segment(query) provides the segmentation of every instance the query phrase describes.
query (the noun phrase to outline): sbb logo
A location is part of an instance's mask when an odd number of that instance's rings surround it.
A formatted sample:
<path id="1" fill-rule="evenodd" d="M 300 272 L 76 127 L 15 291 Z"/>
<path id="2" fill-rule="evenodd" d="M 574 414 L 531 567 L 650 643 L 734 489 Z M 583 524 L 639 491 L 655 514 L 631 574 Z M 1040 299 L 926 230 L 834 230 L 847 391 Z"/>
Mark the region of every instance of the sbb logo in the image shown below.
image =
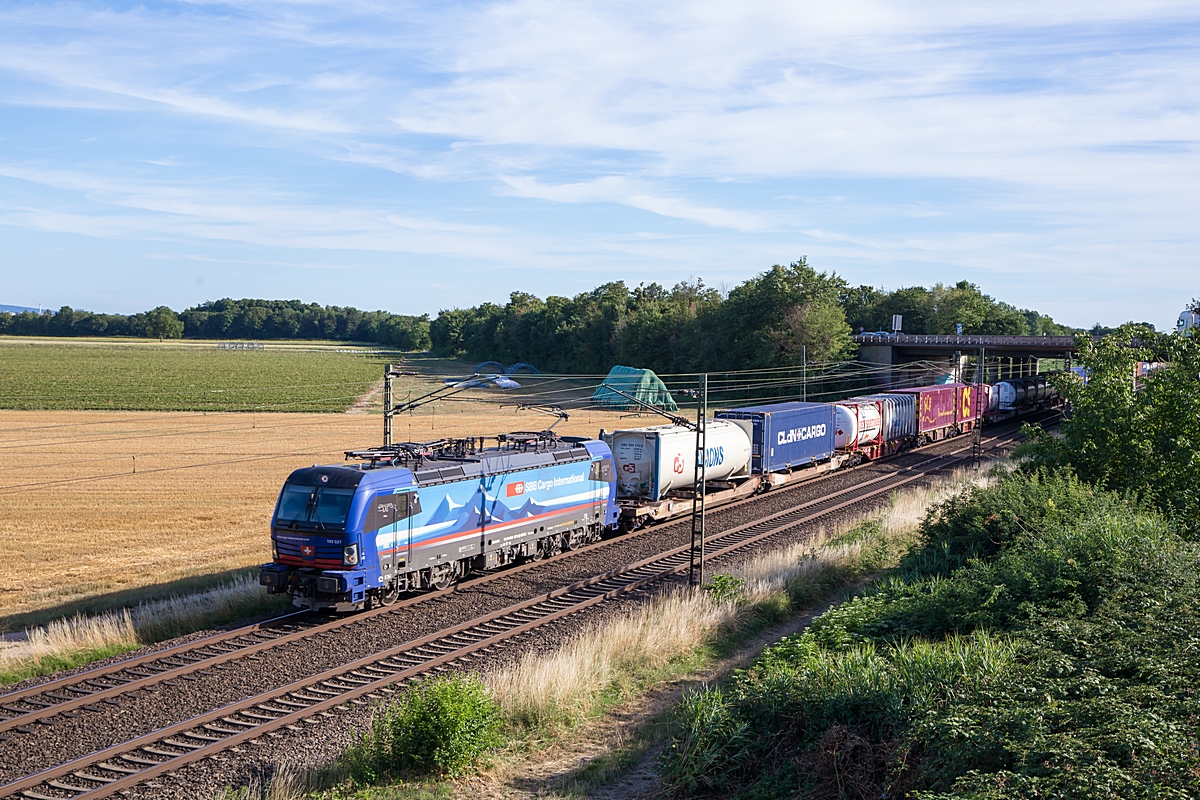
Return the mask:
<path id="1" fill-rule="evenodd" d="M 676 474 L 683 474 L 685 467 L 685 461 L 682 454 L 676 454 L 673 464 L 673 469 Z"/>
<path id="2" fill-rule="evenodd" d="M 523 495 L 525 486 L 523 481 L 507 484 L 507 496 L 511 497 Z"/>

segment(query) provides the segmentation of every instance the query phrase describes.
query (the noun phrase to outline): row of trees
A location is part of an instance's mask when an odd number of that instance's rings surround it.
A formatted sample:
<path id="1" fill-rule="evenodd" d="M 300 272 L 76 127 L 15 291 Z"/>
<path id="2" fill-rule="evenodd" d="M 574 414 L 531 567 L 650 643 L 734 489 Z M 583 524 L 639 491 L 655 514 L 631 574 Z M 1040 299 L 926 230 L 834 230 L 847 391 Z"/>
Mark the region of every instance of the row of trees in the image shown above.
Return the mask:
<path id="1" fill-rule="evenodd" d="M 965 334 L 1010 335 L 1071 335 L 1075 329 L 1055 323 L 1052 318 L 1033 310 L 1019 309 L 981 292 L 977 286 L 966 281 L 961 281 L 951 286 L 936 284 L 932 289 L 919 286 L 901 288 L 888 293 L 865 285 L 848 289 L 841 298 L 848 322 L 855 331 L 891 330 L 892 315 L 903 315 L 903 332 L 917 334 L 954 334 L 961 323 Z"/>
<path id="2" fill-rule="evenodd" d="M 366 312 L 352 307 L 324 306 L 292 300 L 222 299 L 201 304 L 178 313 L 164 306 L 142 313 L 130 315 L 97 314 L 65 307 L 56 312 L 9 314 L 0 314 L 0 334 L 51 336 L 131 336 L 153 338 L 319 339 L 374 342 L 407 350 L 424 350 L 430 347 L 428 316 L 397 315 L 382 311 Z"/>
<path id="3" fill-rule="evenodd" d="M 429 327 L 433 350 L 440 355 L 478 360 L 526 361 L 553 372 L 603 372 L 620 362 L 668 373 L 792 366 L 800 362 L 802 345 L 809 363 L 844 360 L 853 351 L 852 331 L 890 329 L 892 314 L 903 314 L 906 333 L 954 333 L 961 322 L 964 333 L 1021 335 L 1068 334 L 1073 331 L 1034 311 L 1021 310 L 982 293 L 977 286 L 964 281 L 953 286 L 913 287 L 887 292 L 864 286 L 852 287 L 835 273 L 818 272 L 803 259 L 787 266 L 776 265 L 723 295 L 699 281 L 680 283 L 669 290 L 656 283 L 629 288 L 622 282 L 612 282 L 571 298 L 551 296 L 543 300 L 527 293 L 513 292 L 508 303 L 442 311 Z"/>

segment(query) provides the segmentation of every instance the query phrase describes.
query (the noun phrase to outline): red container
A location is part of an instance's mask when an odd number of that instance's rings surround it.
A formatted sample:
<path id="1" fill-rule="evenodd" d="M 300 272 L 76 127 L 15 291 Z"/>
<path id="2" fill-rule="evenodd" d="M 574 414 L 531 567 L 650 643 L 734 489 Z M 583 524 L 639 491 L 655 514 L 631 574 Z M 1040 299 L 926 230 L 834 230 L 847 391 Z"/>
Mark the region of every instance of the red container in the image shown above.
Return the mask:
<path id="1" fill-rule="evenodd" d="M 985 387 L 962 384 L 954 384 L 958 389 L 958 422 L 975 421 L 987 408 L 987 395 Z"/>
<path id="2" fill-rule="evenodd" d="M 924 434 L 955 426 L 959 419 L 961 384 L 945 384 L 941 385 L 895 390 L 891 393 L 907 393 L 916 395 L 918 432 Z"/>

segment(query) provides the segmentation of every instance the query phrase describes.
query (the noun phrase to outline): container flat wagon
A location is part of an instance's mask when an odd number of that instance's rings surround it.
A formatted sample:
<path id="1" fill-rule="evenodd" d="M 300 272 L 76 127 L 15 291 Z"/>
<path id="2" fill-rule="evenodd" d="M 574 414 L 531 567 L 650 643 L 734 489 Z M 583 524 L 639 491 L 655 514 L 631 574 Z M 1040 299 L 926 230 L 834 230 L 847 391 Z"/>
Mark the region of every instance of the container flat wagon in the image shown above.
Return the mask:
<path id="1" fill-rule="evenodd" d="M 837 450 L 833 406 L 814 403 L 787 403 L 722 411 L 706 425 L 705 507 L 717 507 L 775 488 L 807 480 L 843 466 L 851 457 Z M 692 512 L 695 471 L 688 466 L 696 464 L 696 431 L 681 425 L 663 425 L 601 433 L 601 439 L 610 445 L 618 478 L 618 502 L 622 527 L 631 530 L 649 523 L 677 517 Z"/>

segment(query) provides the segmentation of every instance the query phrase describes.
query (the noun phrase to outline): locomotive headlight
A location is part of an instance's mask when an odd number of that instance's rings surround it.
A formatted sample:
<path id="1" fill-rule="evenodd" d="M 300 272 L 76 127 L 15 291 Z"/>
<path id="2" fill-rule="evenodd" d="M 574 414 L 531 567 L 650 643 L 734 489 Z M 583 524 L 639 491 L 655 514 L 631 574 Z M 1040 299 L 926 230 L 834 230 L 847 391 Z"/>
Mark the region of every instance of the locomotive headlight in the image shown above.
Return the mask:
<path id="1" fill-rule="evenodd" d="M 343 564 L 346 566 L 356 566 L 359 562 L 359 552 L 357 543 L 344 547 L 343 553 Z"/>
<path id="2" fill-rule="evenodd" d="M 272 537 L 271 544 L 271 549 L 272 561 L 279 561 L 278 550 L 278 545 L 276 540 Z"/>

